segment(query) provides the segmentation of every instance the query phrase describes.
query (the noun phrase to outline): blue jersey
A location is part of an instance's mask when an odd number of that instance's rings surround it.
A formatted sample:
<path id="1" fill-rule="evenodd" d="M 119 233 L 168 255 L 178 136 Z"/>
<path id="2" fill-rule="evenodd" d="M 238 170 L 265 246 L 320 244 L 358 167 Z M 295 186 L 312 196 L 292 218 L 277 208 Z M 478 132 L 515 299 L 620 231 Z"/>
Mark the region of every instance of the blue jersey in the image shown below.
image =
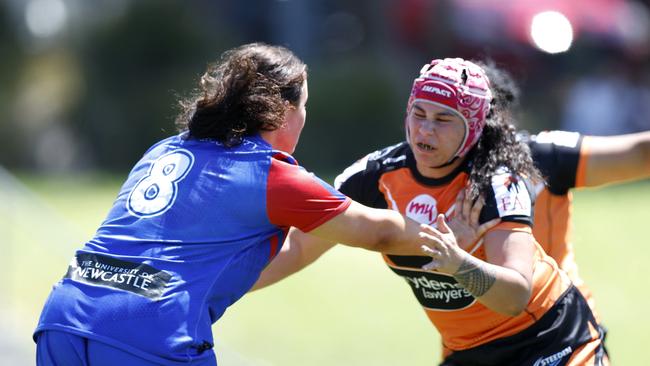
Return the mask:
<path id="1" fill-rule="evenodd" d="M 350 200 L 297 165 L 291 156 L 274 150 L 259 136 L 248 137 L 239 146 L 228 148 L 215 141 L 188 139 L 178 135 L 161 141 L 148 150 L 130 173 L 106 219 L 93 238 L 77 251 L 63 279 L 56 284 L 46 303 L 35 333 L 49 329 L 63 330 L 97 340 L 159 362 L 179 361 L 183 362 L 208 357 L 213 343 L 211 326 L 227 308 L 250 289 L 263 269 L 280 248 L 290 225 L 307 232 L 348 208 Z"/>

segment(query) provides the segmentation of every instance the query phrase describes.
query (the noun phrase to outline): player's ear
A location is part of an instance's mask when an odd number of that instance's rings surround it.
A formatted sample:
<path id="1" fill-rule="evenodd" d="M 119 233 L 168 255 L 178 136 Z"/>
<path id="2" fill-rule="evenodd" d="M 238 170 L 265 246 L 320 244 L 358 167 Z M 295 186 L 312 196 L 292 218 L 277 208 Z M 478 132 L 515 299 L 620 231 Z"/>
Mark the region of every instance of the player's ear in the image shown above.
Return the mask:
<path id="1" fill-rule="evenodd" d="M 286 110 L 294 110 L 297 108 L 292 103 L 287 100 L 285 100 L 283 101 L 285 109 Z"/>

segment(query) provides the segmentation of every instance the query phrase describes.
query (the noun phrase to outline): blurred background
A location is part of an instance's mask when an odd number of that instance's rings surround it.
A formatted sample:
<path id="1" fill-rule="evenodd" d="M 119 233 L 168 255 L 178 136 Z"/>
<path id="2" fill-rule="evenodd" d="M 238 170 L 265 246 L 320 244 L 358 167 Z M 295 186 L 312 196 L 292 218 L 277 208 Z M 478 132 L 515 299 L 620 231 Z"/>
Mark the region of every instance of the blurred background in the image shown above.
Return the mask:
<path id="1" fill-rule="evenodd" d="M 308 63 L 310 93 L 307 123 L 295 156 L 307 168 L 328 179 L 362 155 L 403 138 L 404 109 L 411 83 L 422 65 L 433 58 L 458 57 L 480 60 L 491 59 L 514 75 L 523 91 L 518 127 L 535 132 L 545 129 L 563 129 L 598 135 L 618 134 L 650 129 L 650 1 L 598 0 L 354 0 L 180 0 L 0 0 L 0 275 L 0 364 L 33 365 L 34 347 L 30 337 L 48 290 L 63 274 L 74 249 L 90 237 L 103 218 L 128 171 L 150 144 L 173 133 L 178 99 L 191 94 L 206 66 L 227 49 L 255 40 L 287 46 Z M 397 364 L 430 365 L 439 359 L 439 339 L 406 285 L 384 267 L 378 255 L 337 247 L 308 269 L 278 285 L 249 295 L 230 309 L 215 330 L 220 365 L 390 365 Z M 635 365 L 650 361 L 642 347 L 650 338 L 634 320 L 645 317 L 643 306 L 650 298 L 641 288 L 650 252 L 642 227 L 650 218 L 648 181 L 595 191 L 577 192 L 575 241 L 583 275 L 595 290 L 606 325 L 610 326 L 610 349 L 617 364 Z"/>

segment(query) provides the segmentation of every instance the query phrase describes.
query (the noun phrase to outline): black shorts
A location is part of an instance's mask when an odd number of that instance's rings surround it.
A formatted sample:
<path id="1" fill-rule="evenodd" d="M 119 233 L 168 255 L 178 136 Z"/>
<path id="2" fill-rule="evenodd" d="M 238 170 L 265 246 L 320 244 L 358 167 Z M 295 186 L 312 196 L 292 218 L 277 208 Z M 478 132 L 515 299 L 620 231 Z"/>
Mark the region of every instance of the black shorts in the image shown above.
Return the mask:
<path id="1" fill-rule="evenodd" d="M 521 332 L 508 337 L 498 339 L 470 349 L 452 352 L 439 366 L 518 366 L 522 365 L 539 366 L 561 366 L 566 364 L 575 350 L 595 339 L 590 332 L 589 324 L 599 331 L 601 345 L 597 353 L 597 360 L 606 357 L 606 351 L 602 343 L 604 336 L 604 331 L 597 323 L 585 299 L 575 287 L 571 286 L 545 314 L 531 326 Z"/>

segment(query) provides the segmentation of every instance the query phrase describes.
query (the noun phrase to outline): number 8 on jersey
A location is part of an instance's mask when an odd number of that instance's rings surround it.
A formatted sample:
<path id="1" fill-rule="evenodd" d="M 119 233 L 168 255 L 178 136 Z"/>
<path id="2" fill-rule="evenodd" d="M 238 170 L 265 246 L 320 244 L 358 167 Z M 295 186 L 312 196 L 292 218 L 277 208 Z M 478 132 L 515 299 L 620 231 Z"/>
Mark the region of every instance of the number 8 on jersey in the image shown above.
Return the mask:
<path id="1" fill-rule="evenodd" d="M 173 205 L 176 198 L 178 189 L 177 184 L 186 177 L 194 162 L 194 157 L 192 153 L 185 149 L 178 149 L 162 156 L 155 161 L 150 168 L 148 173 L 137 183 L 130 193 L 126 203 L 127 208 L 130 213 L 136 216 L 145 218 L 157 216 L 165 212 Z"/>

